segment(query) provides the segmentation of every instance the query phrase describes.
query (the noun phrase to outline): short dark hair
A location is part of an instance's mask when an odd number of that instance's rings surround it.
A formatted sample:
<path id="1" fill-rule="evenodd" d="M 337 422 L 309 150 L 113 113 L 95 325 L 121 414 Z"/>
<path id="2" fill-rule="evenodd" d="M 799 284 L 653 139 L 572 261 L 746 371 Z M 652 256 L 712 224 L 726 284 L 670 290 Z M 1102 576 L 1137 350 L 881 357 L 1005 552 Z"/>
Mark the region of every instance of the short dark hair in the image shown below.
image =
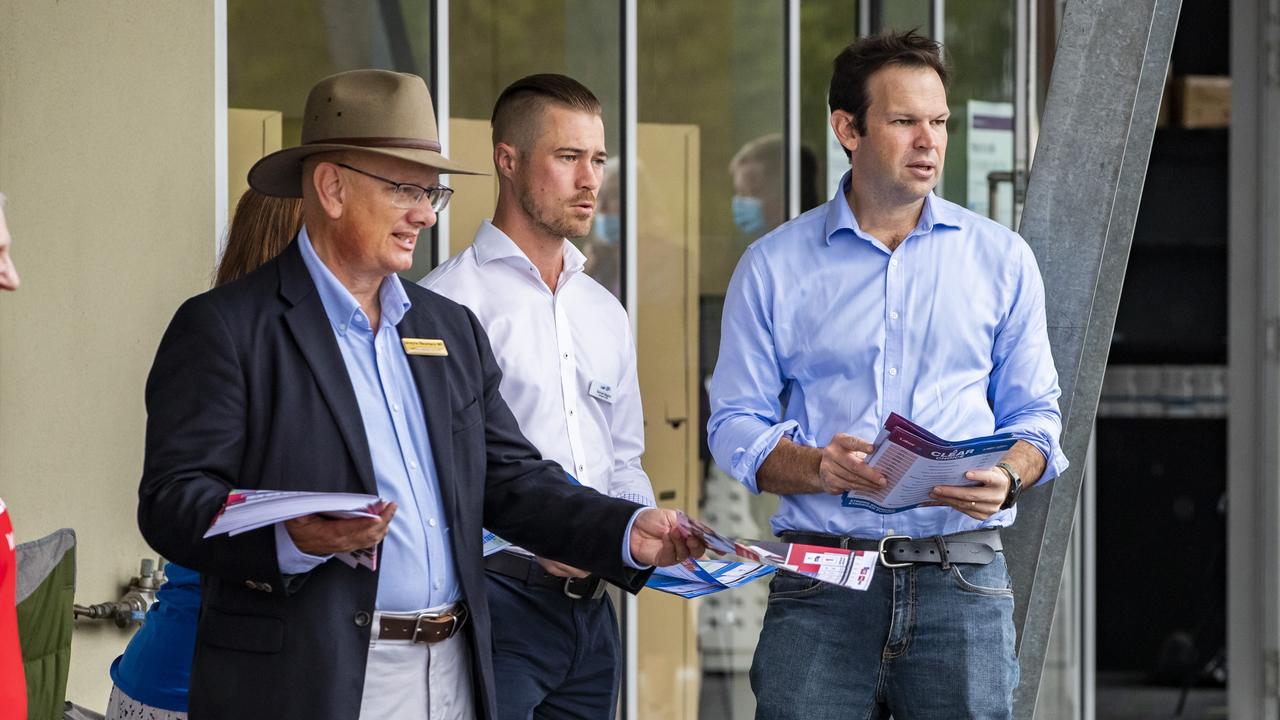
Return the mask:
<path id="1" fill-rule="evenodd" d="M 499 96 L 495 104 L 491 120 L 493 145 L 504 142 L 520 147 L 526 145 L 532 120 L 539 120 L 543 110 L 549 105 L 555 105 L 596 115 L 602 114 L 602 107 L 596 96 L 581 83 L 565 75 L 549 73 L 526 76 L 508 85 Z"/>
<path id="2" fill-rule="evenodd" d="M 877 71 L 887 66 L 894 65 L 912 68 L 927 68 L 936 71 L 945 88 L 950 75 L 941 54 L 942 44 L 918 34 L 915 29 L 902 33 L 887 31 L 859 39 L 844 49 L 834 60 L 828 100 L 830 109 L 848 111 L 854 118 L 854 127 L 860 135 L 866 133 L 866 116 L 871 100 L 868 90 L 868 80 Z"/>

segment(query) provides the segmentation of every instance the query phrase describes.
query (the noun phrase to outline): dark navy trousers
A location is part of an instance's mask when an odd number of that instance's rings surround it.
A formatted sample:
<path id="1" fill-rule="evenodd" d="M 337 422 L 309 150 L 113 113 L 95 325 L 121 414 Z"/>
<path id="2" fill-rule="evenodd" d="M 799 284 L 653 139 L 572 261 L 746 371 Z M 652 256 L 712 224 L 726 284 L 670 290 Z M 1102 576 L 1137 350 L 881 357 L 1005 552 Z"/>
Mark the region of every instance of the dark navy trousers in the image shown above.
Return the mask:
<path id="1" fill-rule="evenodd" d="M 615 611 L 608 595 L 597 600 L 568 598 L 559 588 L 534 585 L 487 571 L 488 600 L 492 617 L 493 655 L 499 720 L 568 719 L 607 720 L 615 716 L 620 676 L 620 641 Z"/>

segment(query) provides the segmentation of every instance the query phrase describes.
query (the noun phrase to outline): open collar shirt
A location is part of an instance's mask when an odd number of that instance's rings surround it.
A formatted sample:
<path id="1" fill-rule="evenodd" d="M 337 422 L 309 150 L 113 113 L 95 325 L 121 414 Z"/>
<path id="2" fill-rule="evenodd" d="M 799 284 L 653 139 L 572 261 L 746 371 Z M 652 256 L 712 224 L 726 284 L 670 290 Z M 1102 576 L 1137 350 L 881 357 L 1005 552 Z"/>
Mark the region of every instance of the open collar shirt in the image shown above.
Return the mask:
<path id="1" fill-rule="evenodd" d="M 1023 239 L 1002 226 L 931 194 L 926 197 L 917 226 L 894 251 L 861 229 L 845 198 L 850 176 L 847 172 L 832 199 L 752 243 L 738 264 L 726 293 L 719 358 L 710 386 L 709 445 L 718 464 L 755 493 L 757 469 L 785 434 L 798 444 L 821 448 L 842 431 L 870 441 L 894 411 L 951 441 L 1006 431 L 1034 445 L 1048 460 L 1042 481 L 1053 479 L 1068 466 L 1060 448 L 1059 386 L 1046 331 L 1043 283 L 1034 256 Z M 842 505 L 840 496 L 819 493 L 783 495 L 771 524 L 776 533 L 789 530 L 872 538 L 895 534 L 923 537 L 1012 524 L 1017 509 L 1002 510 L 983 522 L 946 507 L 925 507 L 887 515 Z"/>
<path id="2" fill-rule="evenodd" d="M 439 607 L 461 599 L 461 589 L 454 563 L 435 462 L 429 442 L 422 398 L 412 375 L 396 327 L 412 306 L 398 276 L 391 275 L 383 279 L 379 291 L 381 317 L 376 332 L 355 298 L 317 256 L 304 226 L 297 239 L 305 265 L 315 284 L 352 384 L 371 453 L 372 465 L 380 497 L 398 504 L 381 549 L 376 607 L 380 611 L 405 612 Z M 303 554 L 292 544 L 280 523 L 276 529 L 279 560 L 283 573 L 303 573 L 328 558 Z"/>
<path id="3" fill-rule="evenodd" d="M 586 257 L 567 240 L 563 245 L 564 266 L 554 294 L 541 278 L 538 270 L 513 240 L 487 220 L 482 223 L 471 246 L 442 264 L 421 281 L 422 285 L 472 309 L 486 331 L 503 374 L 500 390 L 527 438 L 548 459 L 558 463 L 579 482 L 604 494 L 653 506 L 653 490 L 640 462 L 644 447 L 644 428 L 637 376 L 635 347 L 627 315 L 614 296 L 583 272 Z"/>

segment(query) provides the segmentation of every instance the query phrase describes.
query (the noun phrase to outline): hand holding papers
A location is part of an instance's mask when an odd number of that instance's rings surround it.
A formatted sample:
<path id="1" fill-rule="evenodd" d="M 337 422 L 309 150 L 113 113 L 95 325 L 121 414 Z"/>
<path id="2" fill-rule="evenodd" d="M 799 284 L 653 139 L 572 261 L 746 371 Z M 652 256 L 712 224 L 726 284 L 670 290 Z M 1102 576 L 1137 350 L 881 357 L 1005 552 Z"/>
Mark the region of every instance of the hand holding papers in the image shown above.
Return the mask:
<path id="1" fill-rule="evenodd" d="M 866 590 L 872 581 L 879 554 L 872 551 L 854 550 L 769 541 L 730 539 L 721 535 L 709 526 L 680 513 L 680 520 L 683 527 L 691 534 L 702 539 L 708 548 L 723 554 L 734 554 L 765 566 L 782 569 L 855 590 Z"/>
<path id="2" fill-rule="evenodd" d="M 222 534 L 235 535 L 277 523 L 317 514 L 333 519 L 347 519 L 366 518 L 382 521 L 384 513 L 389 512 L 387 503 L 377 496 L 351 493 L 257 490 L 233 490 L 205 534 L 206 538 Z M 377 565 L 376 541 L 370 546 L 332 553 L 352 568 L 361 565 L 376 571 Z"/>
<path id="3" fill-rule="evenodd" d="M 878 491 L 852 491 L 843 494 L 842 506 L 868 509 L 883 514 L 900 512 L 931 502 L 930 489 L 940 485 L 963 486 L 976 484 L 965 479 L 965 472 L 994 466 L 1018 440 L 1007 433 L 952 442 L 940 439 L 920 426 L 894 413 L 890 416 L 874 442 L 875 451 L 867 458 L 867 464 L 881 472 L 887 481 L 886 486 Z"/>

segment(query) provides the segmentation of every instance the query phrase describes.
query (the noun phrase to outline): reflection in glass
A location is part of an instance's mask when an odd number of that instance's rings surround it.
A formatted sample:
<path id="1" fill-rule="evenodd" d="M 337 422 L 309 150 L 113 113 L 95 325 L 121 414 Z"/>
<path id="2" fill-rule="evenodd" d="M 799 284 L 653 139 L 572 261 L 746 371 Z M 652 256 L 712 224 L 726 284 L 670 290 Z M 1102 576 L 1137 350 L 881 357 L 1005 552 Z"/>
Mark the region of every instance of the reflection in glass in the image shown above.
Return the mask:
<path id="1" fill-rule="evenodd" d="M 361 68 L 390 69 L 429 77 L 431 16 L 429 0 L 403 0 L 399 3 L 353 2 L 346 0 L 278 0 L 268 3 L 245 0 L 227 0 L 227 30 L 228 100 L 231 107 L 279 110 L 284 113 L 283 146 L 297 145 L 301 135 L 301 117 L 308 91 L 319 80 L 336 73 Z"/>
<path id="2" fill-rule="evenodd" d="M 969 0 L 963 3 L 948 3 L 945 8 L 945 53 L 952 70 L 948 101 L 952 114 L 949 126 L 949 143 L 941 192 L 942 196 L 1013 228 L 1013 190 L 1011 182 L 1002 179 L 1013 170 L 1014 154 L 1014 65 L 1013 61 L 1014 7 L 1012 0 Z"/>
<path id="3" fill-rule="evenodd" d="M 608 151 L 615 156 L 621 153 L 620 34 L 621 7 L 617 4 L 587 0 L 526 0 L 516 3 L 493 0 L 470 0 L 449 5 L 450 55 L 450 98 L 452 118 L 488 122 L 499 92 L 516 79 L 535 73 L 558 73 L 567 75 L 586 85 L 600 99 Z M 589 257 L 587 273 L 621 299 L 621 245 L 593 233 L 586 238 L 571 239 Z M 450 249 L 453 254 L 469 245 L 476 227 L 451 227 Z M 617 178 L 608 185 L 616 204 Z"/>
<path id="4" fill-rule="evenodd" d="M 801 211 L 807 210 L 828 200 L 834 192 L 837 181 L 849 167 L 848 160 L 831 131 L 828 95 L 833 60 L 844 48 L 857 39 L 859 3 L 842 0 L 807 0 L 800 5 L 800 77 L 799 82 L 800 102 L 801 176 Z M 805 183 L 815 184 L 813 203 L 806 202 Z M 806 170 L 805 154 L 812 156 L 813 170 Z"/>
<path id="5" fill-rule="evenodd" d="M 693 322 L 667 321 L 667 335 L 684 334 L 688 339 L 692 384 L 699 400 L 695 417 L 697 445 L 694 469 L 702 486 L 702 516 L 724 532 L 747 537 L 768 537 L 768 518 L 777 506 L 775 497 L 753 495 L 713 465 L 705 446 L 706 396 L 703 387 L 718 353 L 721 306 L 729 278 L 746 245 L 786 219 L 784 144 L 784 4 L 741 0 L 649 0 L 637 6 L 638 116 L 642 129 L 636 140 L 640 161 L 655 171 L 661 158 L 682 150 L 670 147 L 671 139 L 685 132 L 685 151 L 696 141 L 697 154 L 689 159 L 697 169 L 695 207 L 696 226 L 684 233 L 668 232 L 694 241 L 682 256 L 696 260 L 696 270 L 688 263 L 666 270 L 639 265 L 641 288 L 650 282 L 656 294 L 673 295 L 684 271 L 697 279 L 687 293 L 697 302 L 698 314 Z M 696 639 L 702 673 L 695 712 L 702 718 L 750 718 L 755 712 L 747 675 L 762 622 L 768 587 L 762 583 L 703 598 L 698 609 Z M 641 363 L 646 352 L 648 318 L 652 318 L 642 294 L 639 309 Z M 649 215 L 638 212 L 639 252 L 643 252 Z M 680 216 L 662 218 L 669 228 L 679 228 Z M 646 711 L 642 695 L 641 717 L 670 717 Z M 715 28 L 691 37 L 688 28 Z M 647 396 L 650 390 L 642 371 L 641 382 Z M 668 181 L 654 183 L 666 192 Z M 645 407 L 650 427 L 656 421 Z"/>
<path id="6" fill-rule="evenodd" d="M 913 29 L 923 35 L 937 37 L 931 25 L 933 0 L 872 0 L 871 9 L 871 32 L 886 30 L 906 31 Z"/>

